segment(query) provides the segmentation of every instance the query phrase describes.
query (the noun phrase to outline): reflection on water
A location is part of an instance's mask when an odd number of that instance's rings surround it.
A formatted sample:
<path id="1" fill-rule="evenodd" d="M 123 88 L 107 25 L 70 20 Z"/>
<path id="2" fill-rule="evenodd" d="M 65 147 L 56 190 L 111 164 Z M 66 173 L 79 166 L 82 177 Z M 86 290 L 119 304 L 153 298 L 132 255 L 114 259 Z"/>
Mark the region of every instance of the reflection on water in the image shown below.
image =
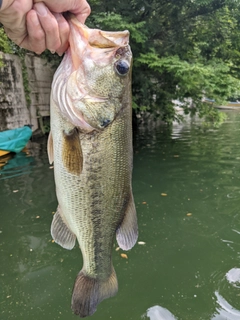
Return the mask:
<path id="1" fill-rule="evenodd" d="M 146 314 L 150 319 L 151 320 L 177 320 L 172 313 L 168 310 L 160 306 L 153 306 L 147 310 L 147 314 Z"/>
<path id="2" fill-rule="evenodd" d="M 127 252 L 128 259 L 122 259 L 121 250 L 113 250 L 113 261 L 119 281 L 119 291 L 116 296 L 101 303 L 91 320 L 140 320 L 143 314 L 149 319 L 210 320 L 240 319 L 240 214 L 240 112 L 227 112 L 229 120 L 218 129 L 203 128 L 198 121 L 190 120 L 180 125 L 176 124 L 172 127 L 140 128 L 134 135 L 134 150 L 133 190 L 138 214 L 139 230 L 139 243 L 131 251 Z M 82 264 L 80 252 L 77 246 L 71 251 L 65 250 L 51 241 L 50 230 L 52 215 L 57 206 L 52 168 L 49 164 L 46 149 L 46 139 L 31 146 L 29 156 L 9 163 L 0 170 L 0 311 L 0 319 L 47 320 L 58 319 L 65 320 L 78 319 L 72 313 L 70 309 L 72 286 Z"/>
<path id="3" fill-rule="evenodd" d="M 33 166 L 34 157 L 27 155 L 23 152 L 21 152 L 10 156 L 12 157 L 7 161 L 5 165 L 1 167 L 0 174 L 0 180 L 7 179 L 21 175 L 28 174 L 31 172 L 32 164 Z"/>
<path id="4" fill-rule="evenodd" d="M 226 277 L 229 283 L 230 283 L 235 286 L 235 287 L 240 288 L 239 283 L 240 285 L 240 268 L 233 268 L 226 273 Z"/>
<path id="5" fill-rule="evenodd" d="M 212 320 L 239 320 L 240 318 L 240 311 L 237 310 L 233 307 L 217 292 L 215 292 L 215 294 L 217 298 L 217 302 L 219 305 L 219 306 L 216 313 L 213 317 Z"/>

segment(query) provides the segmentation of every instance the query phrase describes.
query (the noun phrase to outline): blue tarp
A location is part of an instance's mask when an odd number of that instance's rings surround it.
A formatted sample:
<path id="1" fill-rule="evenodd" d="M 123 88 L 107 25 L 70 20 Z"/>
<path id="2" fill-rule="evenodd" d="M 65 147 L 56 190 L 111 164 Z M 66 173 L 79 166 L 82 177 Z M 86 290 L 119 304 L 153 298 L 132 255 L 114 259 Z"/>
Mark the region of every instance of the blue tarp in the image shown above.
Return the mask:
<path id="1" fill-rule="evenodd" d="M 7 131 L 0 132 L 0 149 L 12 152 L 16 152 L 17 153 L 21 151 L 26 145 L 30 138 L 32 134 L 32 131 L 29 126 L 25 126 L 20 128 L 9 130 L 5 130 Z"/>

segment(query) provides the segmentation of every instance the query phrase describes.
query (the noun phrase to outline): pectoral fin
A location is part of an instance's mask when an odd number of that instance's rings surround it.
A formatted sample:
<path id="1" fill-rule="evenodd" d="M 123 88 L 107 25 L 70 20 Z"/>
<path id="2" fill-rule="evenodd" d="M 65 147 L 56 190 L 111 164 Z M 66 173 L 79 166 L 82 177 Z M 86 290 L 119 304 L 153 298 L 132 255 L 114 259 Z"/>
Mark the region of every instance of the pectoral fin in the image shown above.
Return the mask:
<path id="1" fill-rule="evenodd" d="M 53 139 L 51 131 L 50 132 L 48 138 L 47 146 L 47 150 L 48 154 L 49 163 L 52 164 L 54 160 L 53 147 Z"/>
<path id="2" fill-rule="evenodd" d="M 123 250 L 128 250 L 132 248 L 135 244 L 137 240 L 138 236 L 138 232 L 137 219 L 135 206 L 132 193 L 131 193 L 128 205 L 125 214 L 125 216 L 119 228 L 117 229 L 116 236 L 118 244 Z"/>
<path id="3" fill-rule="evenodd" d="M 83 163 L 83 158 L 80 139 L 79 138 L 79 134 L 77 129 L 76 128 L 71 131 L 71 132 L 67 133 L 63 132 L 63 142 L 62 157 L 63 163 L 68 172 L 79 176 L 82 171 Z"/>
<path id="4" fill-rule="evenodd" d="M 61 215 L 61 211 L 59 207 L 58 208 L 56 212 L 53 217 L 53 220 L 51 226 L 51 233 L 52 237 L 56 243 L 60 245 L 64 248 L 70 250 L 74 247 L 76 239 L 76 235 L 72 233 L 67 225 L 64 221 L 63 217 Z"/>

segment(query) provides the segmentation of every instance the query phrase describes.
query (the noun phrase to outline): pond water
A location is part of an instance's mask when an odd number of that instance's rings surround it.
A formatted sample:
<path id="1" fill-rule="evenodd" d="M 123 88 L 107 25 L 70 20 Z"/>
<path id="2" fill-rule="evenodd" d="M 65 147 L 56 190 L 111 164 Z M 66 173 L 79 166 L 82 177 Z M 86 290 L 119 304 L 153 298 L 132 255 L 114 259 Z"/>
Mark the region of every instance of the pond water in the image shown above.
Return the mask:
<path id="1" fill-rule="evenodd" d="M 240 319 L 240 112 L 230 111 L 226 122 L 218 129 L 205 128 L 197 121 L 190 120 L 180 125 L 174 125 L 171 129 L 161 126 L 153 129 L 141 127 L 135 135 L 134 153 L 133 190 L 138 213 L 139 231 L 139 242 L 131 251 L 127 252 L 128 260 L 121 257 L 122 250 L 116 251 L 117 243 L 113 249 L 113 261 L 119 281 L 119 291 L 116 296 L 102 302 L 91 320 L 138 320 L 142 319 L 161 320 L 231 320 Z M 81 253 L 77 246 L 71 251 L 65 250 L 53 242 L 49 231 L 53 213 L 57 206 L 52 168 L 48 162 L 46 151 L 46 139 L 31 143 L 30 155 L 20 154 L 15 156 L 0 171 L 0 320 L 16 319 L 33 320 L 77 319 L 70 309 L 72 287 L 76 276 L 82 265 Z"/>

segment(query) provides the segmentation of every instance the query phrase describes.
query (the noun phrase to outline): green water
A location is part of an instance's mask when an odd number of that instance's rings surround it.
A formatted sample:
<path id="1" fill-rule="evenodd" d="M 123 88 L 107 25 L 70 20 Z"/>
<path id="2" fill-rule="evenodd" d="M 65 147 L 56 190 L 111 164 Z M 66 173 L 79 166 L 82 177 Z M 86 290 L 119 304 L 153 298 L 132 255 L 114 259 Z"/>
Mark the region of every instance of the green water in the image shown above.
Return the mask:
<path id="1" fill-rule="evenodd" d="M 91 320 L 139 320 L 143 319 L 166 320 L 170 319 L 187 320 L 231 320 L 240 319 L 240 262 L 240 113 L 232 111 L 228 113 L 228 120 L 218 129 L 204 129 L 198 122 L 188 121 L 181 125 L 174 125 L 172 129 L 161 127 L 154 129 L 141 129 L 135 134 L 134 145 L 134 160 L 133 187 L 139 222 L 139 241 L 146 243 L 137 245 L 127 253 L 128 259 L 121 258 L 122 251 L 113 249 L 113 261 L 119 281 L 119 291 L 116 296 L 101 303 Z M 19 155 L 11 160 L 0 172 L 0 320 L 16 319 L 23 320 L 63 320 L 78 319 L 71 311 L 70 307 L 72 287 L 76 276 L 82 265 L 81 253 L 77 246 L 71 251 L 65 250 L 53 242 L 49 231 L 52 217 L 57 205 L 53 179 L 53 170 L 48 163 L 45 140 L 31 144 L 31 156 Z"/>

